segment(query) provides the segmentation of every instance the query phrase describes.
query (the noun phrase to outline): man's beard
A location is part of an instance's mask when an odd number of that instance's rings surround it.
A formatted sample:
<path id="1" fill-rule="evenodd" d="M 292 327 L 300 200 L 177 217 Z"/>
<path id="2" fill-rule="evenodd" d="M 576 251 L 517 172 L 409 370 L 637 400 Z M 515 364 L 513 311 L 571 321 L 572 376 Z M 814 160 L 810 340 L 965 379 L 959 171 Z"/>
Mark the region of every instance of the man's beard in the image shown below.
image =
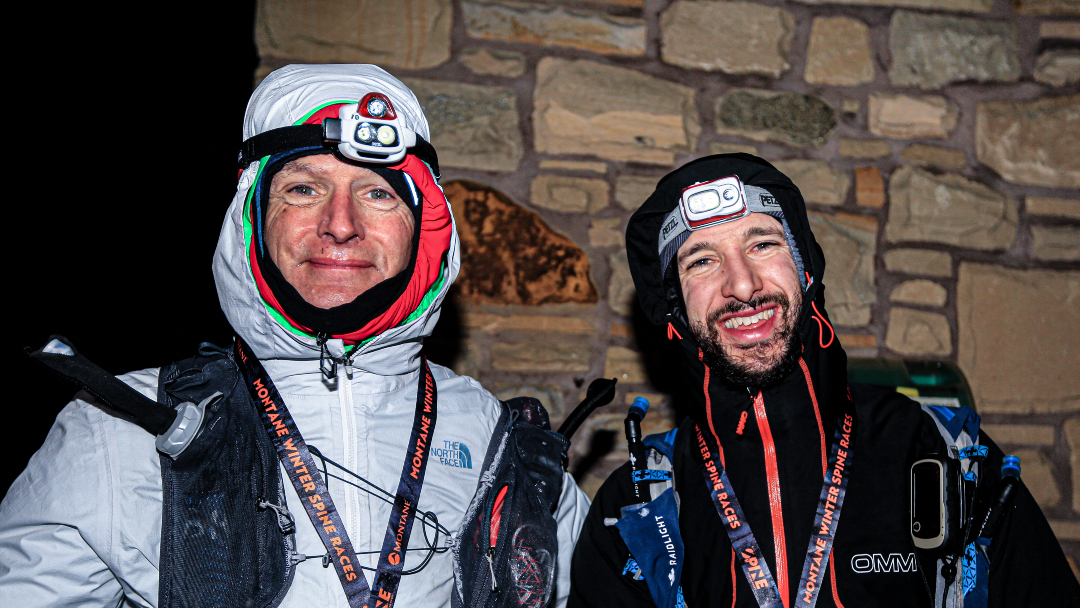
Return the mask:
<path id="1" fill-rule="evenodd" d="M 801 311 L 802 294 L 796 290 L 793 305 L 783 293 L 772 294 L 752 298 L 748 303 L 734 301 L 720 309 L 711 311 L 707 318 L 707 326 L 697 321 L 690 324 L 691 332 L 703 351 L 706 363 L 729 382 L 741 386 L 765 387 L 785 377 L 794 367 L 801 353 L 801 343 L 797 329 L 797 319 Z M 742 357 L 738 362 L 722 345 L 719 330 L 719 319 L 725 315 L 751 310 L 770 303 L 778 304 L 781 308 L 774 333 L 771 337 L 748 348 L 730 347 L 738 350 Z M 777 344 L 784 344 L 780 350 L 767 354 L 762 352 Z"/>

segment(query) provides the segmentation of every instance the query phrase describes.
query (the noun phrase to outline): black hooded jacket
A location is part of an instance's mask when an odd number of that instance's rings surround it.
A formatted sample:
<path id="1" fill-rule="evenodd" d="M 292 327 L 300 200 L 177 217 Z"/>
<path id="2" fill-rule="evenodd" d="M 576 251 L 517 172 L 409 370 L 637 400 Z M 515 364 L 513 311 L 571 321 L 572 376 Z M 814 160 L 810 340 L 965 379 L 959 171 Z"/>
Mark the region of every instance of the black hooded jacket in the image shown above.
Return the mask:
<path id="1" fill-rule="evenodd" d="M 627 231 L 628 259 L 643 310 L 651 321 L 666 329 L 672 345 L 686 356 L 681 378 L 691 403 L 682 404 L 690 416 L 680 424 L 675 443 L 674 484 L 680 499 L 679 523 L 686 551 L 681 582 L 687 607 L 757 606 L 709 493 L 697 453 L 695 426 L 719 438 L 730 482 L 780 591 L 787 590 L 786 606 L 806 605 L 796 597 L 822 485 L 823 473 L 841 409 L 847 402 L 846 355 L 828 320 L 822 283 L 825 261 L 810 229 L 803 200 L 793 182 L 766 162 L 749 154 L 716 155 L 694 161 L 662 178 L 653 194 L 631 218 Z M 809 277 L 798 327 L 802 345 L 801 361 L 784 378 L 764 388 L 731 385 L 707 366 L 688 328 L 677 277 L 662 278 L 657 246 L 661 223 L 688 185 L 737 174 L 744 184 L 762 187 L 778 199 Z M 934 422 L 917 403 L 891 390 L 853 384 L 849 387 L 857 424 L 848 467 L 850 475 L 837 529 L 830 567 L 818 598 L 818 606 L 933 606 L 932 593 L 937 597 L 935 559 L 918 554 L 916 568 L 908 557 L 917 553 L 908 535 L 909 466 L 920 456 L 947 450 Z M 990 606 L 1080 606 L 1080 588 L 1053 533 L 1027 489 L 1021 487 L 1015 506 L 990 549 Z M 605 525 L 604 518 L 619 518 L 619 508 L 635 503 L 628 464 L 615 471 L 597 493 L 574 552 L 569 607 L 653 606 L 646 584 L 622 573 L 629 554 L 615 527 Z M 979 441 L 991 449 L 979 488 L 987 492 L 999 478 L 1002 452 L 982 433 Z M 752 397 L 760 391 L 764 408 L 753 408 Z M 736 433 L 743 412 L 748 413 L 742 436 Z M 863 573 L 866 563 L 884 565 Z M 777 569 L 777 559 L 786 559 L 786 568 Z"/>

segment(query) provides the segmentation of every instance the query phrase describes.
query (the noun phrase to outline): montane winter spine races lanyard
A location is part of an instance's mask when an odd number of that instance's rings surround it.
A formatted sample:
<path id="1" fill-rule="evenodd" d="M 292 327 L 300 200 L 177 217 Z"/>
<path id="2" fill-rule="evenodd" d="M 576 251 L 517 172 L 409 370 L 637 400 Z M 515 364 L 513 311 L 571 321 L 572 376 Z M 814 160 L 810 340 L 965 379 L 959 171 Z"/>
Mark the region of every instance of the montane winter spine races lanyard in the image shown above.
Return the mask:
<path id="1" fill-rule="evenodd" d="M 794 605 L 798 607 L 815 608 L 828 564 L 850 474 L 856 427 L 854 404 L 849 389 L 840 412 L 810 540 Z M 784 608 L 778 589 L 760 547 L 751 530 L 732 488 L 724 467 L 706 435 L 695 425 L 701 469 L 717 512 L 723 522 L 731 544 L 760 608 Z"/>
<path id="2" fill-rule="evenodd" d="M 351 608 L 390 608 L 394 604 L 404 564 L 404 554 L 407 548 L 424 479 L 431 441 L 437 418 L 437 394 L 436 385 L 425 357 L 421 361 L 414 422 L 397 492 L 392 509 L 372 588 L 367 583 L 349 537 L 317 466 L 284 402 L 266 371 L 247 345 L 238 337 L 235 342 L 236 352 L 250 395 L 257 405 L 261 418 L 282 463 L 333 564 Z"/>

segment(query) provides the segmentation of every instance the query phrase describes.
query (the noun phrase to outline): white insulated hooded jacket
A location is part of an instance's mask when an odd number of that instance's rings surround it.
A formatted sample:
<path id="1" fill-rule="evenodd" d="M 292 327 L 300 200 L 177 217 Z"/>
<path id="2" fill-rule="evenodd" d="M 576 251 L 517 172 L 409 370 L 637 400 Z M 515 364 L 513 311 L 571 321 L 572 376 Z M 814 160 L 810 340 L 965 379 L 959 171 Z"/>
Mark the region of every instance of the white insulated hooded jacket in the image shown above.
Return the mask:
<path id="1" fill-rule="evenodd" d="M 161 474 L 152 434 L 111 414 L 83 391 L 60 412 L 45 442 L 0 503 L 0 606 L 157 606 L 162 503 Z M 360 345 L 349 366 L 339 370 L 336 381 L 326 381 L 319 370 L 319 349 L 314 338 L 284 324 L 263 299 L 253 278 L 244 223 L 246 201 L 259 169 L 257 161 L 244 171 L 222 228 L 213 265 L 221 305 L 235 331 L 247 342 L 270 374 L 306 442 L 329 458 L 391 493 L 396 490 L 413 421 L 422 341 L 434 328 L 442 301 L 460 266 L 459 241 L 453 229 L 441 274 L 411 316 Z M 432 363 L 438 391 L 439 414 L 418 509 L 435 513 L 440 523 L 455 534 L 474 493 L 485 454 L 502 406 L 474 380 Z M 252 96 L 244 121 L 244 137 L 302 121 L 313 109 L 334 101 L 355 100 L 374 89 L 387 94 L 408 127 L 429 140 L 428 126 L 415 96 L 396 79 L 376 66 L 286 66 L 267 77 Z M 297 553 L 314 557 L 296 565 L 295 576 L 281 607 L 348 606 L 335 570 L 321 566 L 322 544 L 282 469 L 287 508 L 295 515 Z M 363 567 L 376 567 L 392 505 L 335 478 L 327 482 Z M 449 606 L 453 585 L 452 554 L 438 552 L 420 572 L 402 577 L 396 607 Z M 569 558 L 590 502 L 566 473 L 558 509 L 559 553 L 556 605 L 564 605 L 569 588 Z M 158 368 L 121 375 L 123 382 L 156 399 Z M 405 562 L 406 571 L 418 565 L 426 552 L 415 551 L 425 537 L 418 519 Z M 326 346 L 340 356 L 346 345 L 332 338 Z M 363 571 L 370 584 L 374 573 Z"/>

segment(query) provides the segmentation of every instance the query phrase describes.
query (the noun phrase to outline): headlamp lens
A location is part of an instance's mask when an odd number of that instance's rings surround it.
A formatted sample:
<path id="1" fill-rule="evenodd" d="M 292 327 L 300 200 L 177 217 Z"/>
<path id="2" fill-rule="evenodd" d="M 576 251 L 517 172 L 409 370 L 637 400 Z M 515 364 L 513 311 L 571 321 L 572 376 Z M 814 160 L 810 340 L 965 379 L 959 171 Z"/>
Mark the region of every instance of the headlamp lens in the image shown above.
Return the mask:
<path id="1" fill-rule="evenodd" d="M 369 144 L 375 139 L 376 135 L 374 127 L 369 123 L 364 122 L 357 127 L 356 135 L 356 139 L 362 143 Z"/>
<path id="2" fill-rule="evenodd" d="M 367 111 L 370 116 L 374 118 L 381 118 L 387 112 L 387 103 L 378 97 L 372 97 L 367 104 Z"/>
<path id="3" fill-rule="evenodd" d="M 703 213 L 718 208 L 721 204 L 720 196 L 716 189 L 710 189 L 693 194 L 687 198 L 687 202 L 688 210 L 692 213 L 696 214 Z"/>
<path id="4" fill-rule="evenodd" d="M 387 125 L 381 125 L 377 131 L 377 138 L 380 143 L 386 146 L 392 145 L 397 139 L 396 131 L 391 127 Z"/>

